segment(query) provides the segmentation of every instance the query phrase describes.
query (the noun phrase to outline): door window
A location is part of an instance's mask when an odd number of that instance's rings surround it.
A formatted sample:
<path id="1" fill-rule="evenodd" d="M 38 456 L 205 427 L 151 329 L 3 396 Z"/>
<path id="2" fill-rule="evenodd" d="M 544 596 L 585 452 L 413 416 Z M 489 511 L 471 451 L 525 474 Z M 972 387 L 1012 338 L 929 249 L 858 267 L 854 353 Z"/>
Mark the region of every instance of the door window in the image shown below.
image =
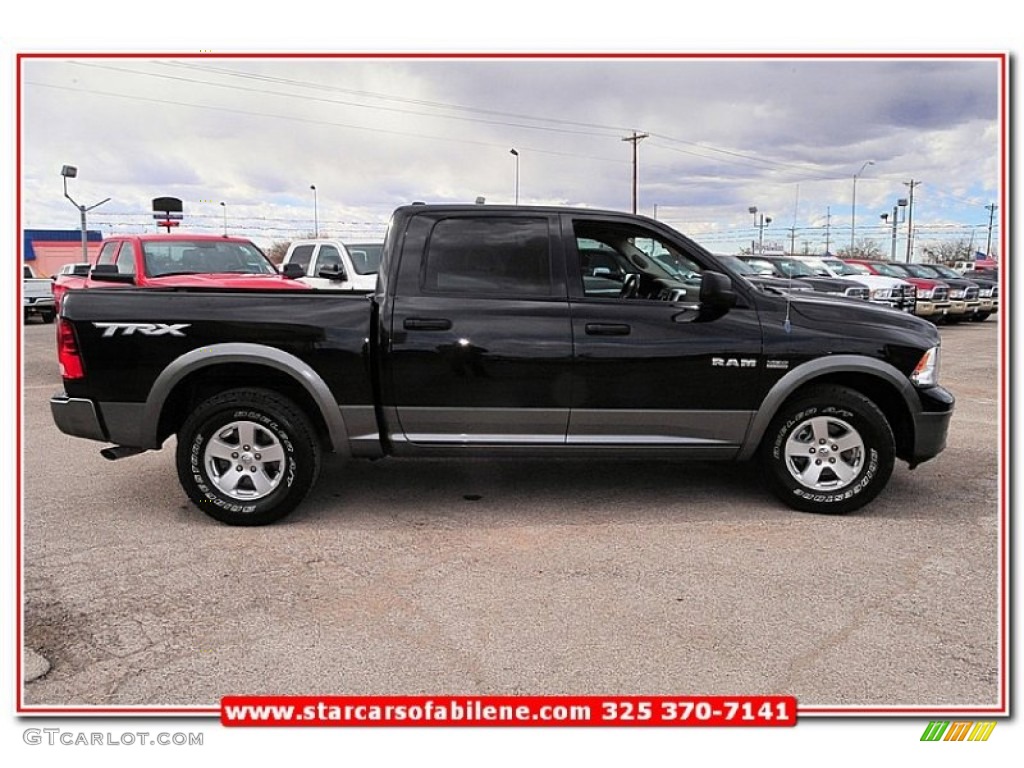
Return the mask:
<path id="1" fill-rule="evenodd" d="M 599 221 L 576 220 L 573 224 L 584 297 L 596 298 L 695 302 L 698 298 L 702 267 L 676 246 L 642 227 L 629 224 Z"/>
<path id="2" fill-rule="evenodd" d="M 469 217 L 439 220 L 431 232 L 426 253 L 422 290 L 432 292 L 513 297 L 540 297 L 553 295 L 555 282 L 552 278 L 552 264 L 547 220 L 542 218 L 510 217 L 506 218 L 473 218 Z"/>

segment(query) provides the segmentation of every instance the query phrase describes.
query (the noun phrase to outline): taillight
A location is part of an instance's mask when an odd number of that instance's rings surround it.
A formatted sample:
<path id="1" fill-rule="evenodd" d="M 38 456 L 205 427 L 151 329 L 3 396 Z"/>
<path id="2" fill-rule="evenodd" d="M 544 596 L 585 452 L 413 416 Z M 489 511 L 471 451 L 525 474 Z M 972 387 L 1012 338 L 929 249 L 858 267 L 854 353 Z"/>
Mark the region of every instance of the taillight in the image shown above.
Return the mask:
<path id="1" fill-rule="evenodd" d="M 64 379 L 80 379 L 84 377 L 84 365 L 78 347 L 74 330 L 71 324 L 58 317 L 57 326 L 58 360 L 61 374 Z"/>

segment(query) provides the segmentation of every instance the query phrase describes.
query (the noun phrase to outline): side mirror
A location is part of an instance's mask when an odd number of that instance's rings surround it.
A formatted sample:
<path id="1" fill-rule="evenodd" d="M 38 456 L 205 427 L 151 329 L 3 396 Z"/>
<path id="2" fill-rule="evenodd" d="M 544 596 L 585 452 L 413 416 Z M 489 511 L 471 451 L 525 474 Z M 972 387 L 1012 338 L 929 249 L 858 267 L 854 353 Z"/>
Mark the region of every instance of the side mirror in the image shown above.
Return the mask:
<path id="1" fill-rule="evenodd" d="M 294 262 L 290 262 L 282 266 L 281 273 L 284 277 L 291 279 L 298 279 L 306 276 L 304 268 L 300 265 Z"/>
<path id="2" fill-rule="evenodd" d="M 713 271 L 706 271 L 702 274 L 699 295 L 699 301 L 702 308 L 715 309 L 724 311 L 733 307 L 736 302 L 736 295 L 729 277 L 721 273 Z"/>
<path id="3" fill-rule="evenodd" d="M 317 277 L 324 278 L 334 281 L 346 281 L 348 277 L 343 265 L 339 264 L 327 265 L 322 267 L 318 270 Z"/>
<path id="4" fill-rule="evenodd" d="M 98 264 L 91 269 L 90 276 L 94 281 L 127 284 L 135 284 L 135 276 L 131 274 L 119 272 L 116 264 Z"/>

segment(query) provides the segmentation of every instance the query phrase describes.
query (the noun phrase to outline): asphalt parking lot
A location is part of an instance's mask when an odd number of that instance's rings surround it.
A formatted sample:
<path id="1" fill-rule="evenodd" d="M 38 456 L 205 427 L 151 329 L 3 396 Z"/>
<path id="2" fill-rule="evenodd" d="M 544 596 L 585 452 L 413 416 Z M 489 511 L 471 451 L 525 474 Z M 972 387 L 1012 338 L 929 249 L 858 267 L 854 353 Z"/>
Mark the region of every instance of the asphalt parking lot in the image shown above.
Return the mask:
<path id="1" fill-rule="evenodd" d="M 754 466 L 701 463 L 388 460 L 375 463 L 328 463 L 315 490 L 297 512 L 278 525 L 246 530 L 217 524 L 192 506 L 178 486 L 171 449 L 110 463 L 99 456 L 100 444 L 61 435 L 51 422 L 47 398 L 60 388 L 51 326 L 30 322 L 24 333 L 23 542 L 24 641 L 53 665 L 46 675 L 24 686 L 25 705 L 214 705 L 228 693 L 361 694 L 592 694 L 783 693 L 796 695 L 802 706 L 995 706 L 999 696 L 997 321 L 943 327 L 942 383 L 959 397 L 946 452 L 912 472 L 899 462 L 888 489 L 869 508 L 844 517 L 808 516 L 783 507 L 761 486 Z"/>

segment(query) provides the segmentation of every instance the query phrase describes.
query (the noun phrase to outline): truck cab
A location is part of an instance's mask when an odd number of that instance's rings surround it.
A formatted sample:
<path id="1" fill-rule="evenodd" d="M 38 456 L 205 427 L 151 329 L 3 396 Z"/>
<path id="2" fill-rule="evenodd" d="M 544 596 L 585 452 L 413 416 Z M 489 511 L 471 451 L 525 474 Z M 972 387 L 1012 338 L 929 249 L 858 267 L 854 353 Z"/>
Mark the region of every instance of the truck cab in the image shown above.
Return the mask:
<path id="1" fill-rule="evenodd" d="M 301 266 L 305 274 L 300 280 L 311 288 L 371 292 L 376 286 L 380 255 L 378 251 L 375 259 L 362 248 L 359 259 L 354 259 L 345 244 L 337 240 L 301 240 L 290 243 L 282 265 L 295 264 Z"/>

